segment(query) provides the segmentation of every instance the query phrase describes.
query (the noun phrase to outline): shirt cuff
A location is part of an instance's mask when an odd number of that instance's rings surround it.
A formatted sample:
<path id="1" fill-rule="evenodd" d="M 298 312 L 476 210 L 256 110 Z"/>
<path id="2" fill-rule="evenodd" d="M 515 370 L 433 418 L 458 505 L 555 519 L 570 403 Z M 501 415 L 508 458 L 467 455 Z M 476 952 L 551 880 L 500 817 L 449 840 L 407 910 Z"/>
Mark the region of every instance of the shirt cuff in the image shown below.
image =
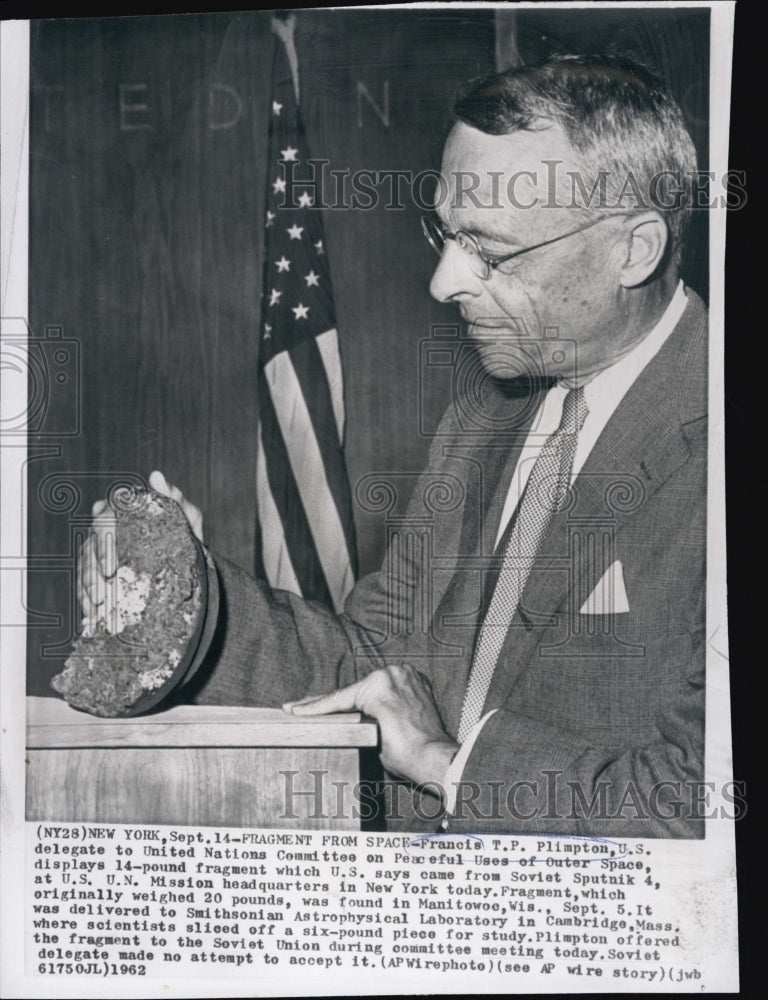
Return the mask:
<path id="1" fill-rule="evenodd" d="M 445 813 L 448 818 L 452 815 L 455 805 L 458 789 L 465 766 L 474 746 L 476 740 L 485 724 L 498 709 L 493 709 L 480 719 L 472 729 L 448 767 L 444 779 L 444 786 L 446 797 Z"/>

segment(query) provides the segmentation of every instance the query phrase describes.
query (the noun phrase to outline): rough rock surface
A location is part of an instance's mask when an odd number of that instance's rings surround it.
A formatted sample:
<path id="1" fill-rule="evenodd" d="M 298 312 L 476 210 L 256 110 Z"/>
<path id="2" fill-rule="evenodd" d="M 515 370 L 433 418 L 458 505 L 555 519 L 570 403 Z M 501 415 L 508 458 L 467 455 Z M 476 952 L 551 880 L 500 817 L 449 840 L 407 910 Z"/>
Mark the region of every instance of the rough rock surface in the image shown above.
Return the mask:
<path id="1" fill-rule="evenodd" d="M 127 713 L 138 701 L 167 682 L 183 659 L 196 628 L 202 600 L 198 547 L 182 511 L 176 502 L 153 492 L 124 492 L 112 502 L 115 509 L 118 570 L 109 582 L 112 612 L 104 615 L 91 625 L 86 619 L 82 635 L 75 640 L 63 672 L 52 679 L 52 687 L 73 706 L 99 716 L 112 717 Z"/>

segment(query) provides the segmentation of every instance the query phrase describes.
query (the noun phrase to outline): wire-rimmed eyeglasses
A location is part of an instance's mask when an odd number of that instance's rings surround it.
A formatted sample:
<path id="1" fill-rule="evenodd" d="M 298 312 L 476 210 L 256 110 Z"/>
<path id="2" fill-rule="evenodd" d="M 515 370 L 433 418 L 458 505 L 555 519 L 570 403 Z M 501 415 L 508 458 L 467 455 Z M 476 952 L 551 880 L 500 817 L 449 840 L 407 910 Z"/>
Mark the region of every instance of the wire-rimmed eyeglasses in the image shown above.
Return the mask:
<path id="1" fill-rule="evenodd" d="M 473 234 L 462 230 L 451 232 L 445 229 L 437 215 L 425 215 L 421 217 L 422 230 L 427 240 L 437 254 L 441 257 L 447 240 L 455 240 L 460 249 L 467 254 L 473 273 L 482 280 L 488 280 L 493 270 L 503 263 L 542 247 L 550 245 L 582 232 L 607 219 L 628 215 L 634 213 L 621 212 L 599 217 L 561 235 L 501 256 L 484 253 Z"/>

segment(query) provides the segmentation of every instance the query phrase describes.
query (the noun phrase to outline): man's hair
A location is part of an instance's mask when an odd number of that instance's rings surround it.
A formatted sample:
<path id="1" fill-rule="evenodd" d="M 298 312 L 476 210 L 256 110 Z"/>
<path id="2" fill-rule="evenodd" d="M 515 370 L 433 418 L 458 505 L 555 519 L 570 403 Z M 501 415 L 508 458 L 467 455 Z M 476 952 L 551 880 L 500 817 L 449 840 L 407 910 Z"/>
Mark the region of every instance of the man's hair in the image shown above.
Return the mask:
<path id="1" fill-rule="evenodd" d="M 541 130 L 555 123 L 561 127 L 576 154 L 575 168 L 581 175 L 582 186 L 572 182 L 572 191 L 590 205 L 593 191 L 601 207 L 634 208 L 642 196 L 639 206 L 662 210 L 670 229 L 672 255 L 678 264 L 691 211 L 697 156 L 680 108 L 652 72 L 630 58 L 604 55 L 555 55 L 543 62 L 489 75 L 458 97 L 453 109 L 459 120 L 490 135 L 506 135 L 521 130 Z M 594 188 L 601 175 L 604 188 Z"/>

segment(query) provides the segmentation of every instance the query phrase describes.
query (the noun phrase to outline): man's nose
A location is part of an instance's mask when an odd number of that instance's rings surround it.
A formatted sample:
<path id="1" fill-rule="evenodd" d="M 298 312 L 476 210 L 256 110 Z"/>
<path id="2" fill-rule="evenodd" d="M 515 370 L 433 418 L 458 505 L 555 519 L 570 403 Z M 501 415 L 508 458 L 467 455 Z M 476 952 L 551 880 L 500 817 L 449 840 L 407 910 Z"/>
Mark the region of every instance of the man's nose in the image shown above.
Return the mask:
<path id="1" fill-rule="evenodd" d="M 471 270 L 468 255 L 456 245 L 455 241 L 448 240 L 444 248 L 430 283 L 430 294 L 440 302 L 449 302 L 467 295 L 479 295 L 482 291 L 482 280 Z"/>

